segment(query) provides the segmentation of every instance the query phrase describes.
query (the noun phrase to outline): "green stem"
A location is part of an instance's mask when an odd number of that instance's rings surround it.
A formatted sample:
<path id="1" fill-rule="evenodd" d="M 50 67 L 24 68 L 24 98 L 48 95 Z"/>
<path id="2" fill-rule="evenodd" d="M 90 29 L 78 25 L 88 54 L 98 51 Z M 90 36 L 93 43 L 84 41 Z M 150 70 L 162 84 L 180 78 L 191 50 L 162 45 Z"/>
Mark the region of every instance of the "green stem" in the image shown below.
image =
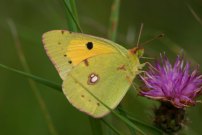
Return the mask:
<path id="1" fill-rule="evenodd" d="M 119 19 L 120 3 L 120 0 L 114 0 L 111 8 L 111 9 L 110 24 L 108 34 L 109 39 L 112 39 L 110 40 L 115 41 L 117 36 L 118 21 Z"/>

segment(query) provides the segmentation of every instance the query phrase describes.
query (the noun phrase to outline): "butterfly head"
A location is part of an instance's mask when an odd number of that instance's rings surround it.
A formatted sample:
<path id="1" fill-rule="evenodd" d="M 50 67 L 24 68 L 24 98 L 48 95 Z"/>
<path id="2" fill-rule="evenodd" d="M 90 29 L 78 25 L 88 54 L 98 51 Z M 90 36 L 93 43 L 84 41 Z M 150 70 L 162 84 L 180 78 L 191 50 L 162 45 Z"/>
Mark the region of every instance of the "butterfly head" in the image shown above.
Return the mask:
<path id="1" fill-rule="evenodd" d="M 132 55 L 135 55 L 139 58 L 143 56 L 144 52 L 144 48 L 140 47 L 137 47 L 133 48 L 129 50 Z"/>

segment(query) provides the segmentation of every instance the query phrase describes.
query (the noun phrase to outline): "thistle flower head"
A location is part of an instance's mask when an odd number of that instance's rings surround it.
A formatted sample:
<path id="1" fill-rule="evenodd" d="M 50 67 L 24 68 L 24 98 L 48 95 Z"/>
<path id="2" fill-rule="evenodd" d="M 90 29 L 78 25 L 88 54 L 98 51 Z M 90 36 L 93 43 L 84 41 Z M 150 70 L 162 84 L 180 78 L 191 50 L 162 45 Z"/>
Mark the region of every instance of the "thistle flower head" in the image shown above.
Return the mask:
<path id="1" fill-rule="evenodd" d="M 171 102 L 175 107 L 179 108 L 183 108 L 189 106 L 195 105 L 196 103 L 196 98 L 199 94 L 201 92 L 202 84 L 202 75 L 198 75 L 198 70 L 196 69 L 191 72 L 190 69 L 190 65 L 188 62 L 185 64 L 183 59 L 179 55 L 177 58 L 174 65 L 172 66 L 165 54 L 161 56 L 161 62 L 156 62 L 155 66 L 149 65 L 149 70 L 145 72 L 143 76 L 141 76 L 141 78 L 145 84 L 146 92 L 145 89 L 144 89 L 140 91 L 141 95 L 149 98 L 158 100 Z"/>

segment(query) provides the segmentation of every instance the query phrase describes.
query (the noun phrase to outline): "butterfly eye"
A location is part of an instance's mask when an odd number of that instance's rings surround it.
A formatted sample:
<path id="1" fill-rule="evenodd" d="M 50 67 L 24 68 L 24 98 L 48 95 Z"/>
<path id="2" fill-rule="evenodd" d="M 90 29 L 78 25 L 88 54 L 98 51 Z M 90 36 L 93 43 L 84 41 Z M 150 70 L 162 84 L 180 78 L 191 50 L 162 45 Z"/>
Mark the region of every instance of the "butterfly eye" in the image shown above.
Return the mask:
<path id="1" fill-rule="evenodd" d="M 93 43 L 92 42 L 88 42 L 86 45 L 87 49 L 90 50 L 93 48 Z"/>

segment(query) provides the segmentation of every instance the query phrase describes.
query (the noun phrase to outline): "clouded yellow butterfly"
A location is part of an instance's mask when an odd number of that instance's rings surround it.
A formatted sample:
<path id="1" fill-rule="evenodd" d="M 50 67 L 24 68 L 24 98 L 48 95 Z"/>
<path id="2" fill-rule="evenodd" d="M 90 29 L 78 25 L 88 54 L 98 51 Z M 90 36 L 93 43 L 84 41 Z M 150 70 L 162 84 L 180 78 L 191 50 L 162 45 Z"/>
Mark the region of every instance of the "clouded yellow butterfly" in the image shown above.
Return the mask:
<path id="1" fill-rule="evenodd" d="M 139 70 L 142 66 L 139 61 L 139 56 L 140 52 L 139 48 L 135 48 L 128 50 L 117 44 L 111 41 L 104 39 L 85 34 L 77 33 L 72 32 L 64 30 L 53 30 L 43 34 L 43 43 L 47 54 L 56 68 L 59 74 L 63 81 L 62 88 L 65 95 L 71 104 L 80 110 L 94 117 L 98 118 L 107 114 L 111 111 L 108 109 L 91 95 L 85 88 L 86 88 L 95 96 L 113 110 L 119 103 L 124 96 L 131 85 L 134 78 L 138 74 Z"/>

